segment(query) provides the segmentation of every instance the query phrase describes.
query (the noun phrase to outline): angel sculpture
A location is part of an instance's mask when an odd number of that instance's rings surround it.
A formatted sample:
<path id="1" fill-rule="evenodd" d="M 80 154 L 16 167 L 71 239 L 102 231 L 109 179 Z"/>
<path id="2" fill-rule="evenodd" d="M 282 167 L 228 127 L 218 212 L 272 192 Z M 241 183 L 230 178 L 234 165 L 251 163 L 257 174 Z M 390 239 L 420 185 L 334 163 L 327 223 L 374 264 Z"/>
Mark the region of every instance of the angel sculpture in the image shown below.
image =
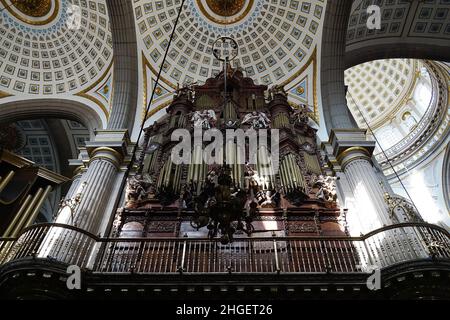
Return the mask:
<path id="1" fill-rule="evenodd" d="M 262 202 L 261 207 L 264 208 L 272 208 L 276 207 L 276 202 L 275 204 L 274 198 L 277 196 L 278 192 L 275 192 L 273 195 L 271 191 L 266 191 L 265 196 L 265 200 Z"/>
<path id="2" fill-rule="evenodd" d="M 305 105 L 300 105 L 298 109 L 295 109 L 294 114 L 294 118 L 296 123 L 303 124 L 307 124 L 309 119 L 308 117 L 307 110 L 306 112 L 307 108 Z"/>
<path id="3" fill-rule="evenodd" d="M 150 176 L 143 176 L 138 174 L 128 179 L 126 189 L 126 198 L 127 206 L 131 206 L 137 202 L 144 200 L 147 196 L 149 192 L 148 191 L 153 185 Z"/>
<path id="4" fill-rule="evenodd" d="M 284 96 L 287 97 L 287 94 L 283 86 L 279 85 L 274 85 L 269 91 L 270 94 L 273 99 L 275 96 L 275 95 L 279 94 Z"/>
<path id="5" fill-rule="evenodd" d="M 193 122 L 193 126 L 196 128 L 201 128 L 206 130 L 210 129 L 215 126 L 216 120 L 217 120 L 216 115 L 214 110 L 208 109 L 210 110 L 196 111 L 195 111 L 192 117 L 191 122 Z"/>
<path id="6" fill-rule="evenodd" d="M 316 194 L 316 197 L 327 202 L 333 202 L 337 200 L 337 194 L 336 190 L 335 183 L 336 178 L 327 176 L 319 175 L 314 185 L 314 186 L 318 188 L 319 189 Z"/>
<path id="7" fill-rule="evenodd" d="M 246 114 L 242 122 L 242 124 L 250 124 L 253 129 L 263 129 L 268 128 L 271 122 L 264 112 L 254 111 L 252 113 Z"/>

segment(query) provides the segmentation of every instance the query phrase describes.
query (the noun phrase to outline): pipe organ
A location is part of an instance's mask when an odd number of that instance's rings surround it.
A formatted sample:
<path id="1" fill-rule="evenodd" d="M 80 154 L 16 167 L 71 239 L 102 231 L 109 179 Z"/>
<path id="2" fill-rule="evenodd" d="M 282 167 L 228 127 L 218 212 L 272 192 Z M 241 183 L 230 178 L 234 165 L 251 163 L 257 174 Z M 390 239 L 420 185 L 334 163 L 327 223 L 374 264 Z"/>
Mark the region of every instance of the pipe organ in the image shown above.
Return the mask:
<path id="1" fill-rule="evenodd" d="M 194 228 L 189 221 L 196 212 L 204 209 L 195 203 L 204 196 L 206 191 L 212 188 L 221 190 L 220 198 L 245 194 L 240 211 L 255 213 L 255 228 L 259 235 L 270 235 L 274 232 L 280 235 L 345 235 L 346 229 L 341 223 L 340 210 L 336 200 L 333 179 L 325 176 L 316 142 L 316 130 L 311 128 L 305 107 L 293 108 L 288 104 L 286 91 L 276 86 L 270 89 L 262 85 L 257 85 L 238 70 L 227 70 L 227 87 L 224 93 L 224 72 L 200 85 L 178 90 L 171 105 L 167 109 L 167 114 L 145 130 L 146 138 L 142 149 L 145 154 L 138 165 L 142 170 L 132 178 L 133 185 L 129 188 L 132 200 L 127 202 L 116 218 L 118 227 L 113 232 L 118 235 L 125 226 L 128 235 L 137 224 L 143 230 L 157 223 L 161 232 L 151 231 L 152 235 L 170 236 L 205 235 L 201 228 Z M 178 128 L 190 133 L 189 163 L 175 164 L 171 161 L 171 149 L 180 141 L 171 141 L 171 135 Z M 221 163 L 206 163 L 205 150 L 212 141 L 207 139 L 196 143 L 193 132 L 204 134 L 209 130 L 216 130 L 224 137 L 212 156 Z M 225 187 L 220 182 L 224 166 L 229 174 L 230 184 Z M 278 142 L 274 151 L 271 141 L 273 130 L 277 130 Z M 229 131 L 237 135 L 241 130 L 245 137 L 226 138 Z M 205 206 L 219 200 L 211 196 L 205 201 Z M 165 224 L 176 224 L 176 228 L 164 228 Z M 272 157 L 273 153 L 277 155 L 277 164 Z"/>

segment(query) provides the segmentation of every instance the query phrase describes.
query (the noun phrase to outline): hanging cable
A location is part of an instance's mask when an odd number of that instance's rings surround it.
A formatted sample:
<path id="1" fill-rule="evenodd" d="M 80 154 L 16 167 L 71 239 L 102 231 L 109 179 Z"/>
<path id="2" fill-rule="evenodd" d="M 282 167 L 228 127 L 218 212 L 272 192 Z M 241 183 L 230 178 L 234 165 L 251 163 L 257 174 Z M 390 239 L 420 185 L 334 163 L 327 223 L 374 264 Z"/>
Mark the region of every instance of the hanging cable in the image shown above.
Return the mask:
<path id="1" fill-rule="evenodd" d="M 139 140 L 140 140 L 149 111 L 154 98 L 155 92 L 158 86 L 159 82 L 170 47 L 178 24 L 181 15 L 185 0 L 182 0 L 178 13 L 177 17 L 174 24 L 165 53 L 158 72 L 156 80 L 154 84 L 151 96 L 147 106 L 146 107 L 143 119 L 142 120 L 138 136 L 135 144 L 132 151 L 131 158 L 126 170 L 122 186 L 120 189 L 119 198 L 118 196 L 119 201 L 116 203 L 115 210 L 116 211 L 122 197 L 124 189 L 124 182 L 125 184 L 130 173 L 136 158 L 136 154 L 139 146 Z M 145 153 L 145 150 L 140 151 Z"/>
<path id="2" fill-rule="evenodd" d="M 365 123 L 371 134 L 374 138 L 389 165 L 393 171 L 395 175 L 405 192 L 407 196 L 411 202 L 417 212 L 420 214 L 420 213 L 415 203 L 409 193 L 402 180 L 395 169 L 385 151 L 379 142 L 379 141 L 371 128 L 369 124 L 358 105 L 349 91 L 348 92 L 348 93 L 353 102 L 362 118 Z"/>

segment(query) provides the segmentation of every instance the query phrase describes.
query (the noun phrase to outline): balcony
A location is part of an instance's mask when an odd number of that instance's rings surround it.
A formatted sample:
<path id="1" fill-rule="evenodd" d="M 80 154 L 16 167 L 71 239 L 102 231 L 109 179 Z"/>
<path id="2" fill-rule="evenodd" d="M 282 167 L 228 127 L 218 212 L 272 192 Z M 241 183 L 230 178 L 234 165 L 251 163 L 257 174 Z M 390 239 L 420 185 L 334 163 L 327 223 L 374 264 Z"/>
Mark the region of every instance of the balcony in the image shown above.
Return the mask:
<path id="1" fill-rule="evenodd" d="M 322 237 L 242 238 L 223 246 L 218 240 L 182 238 L 101 238 L 71 226 L 56 224 L 40 224 L 29 227 L 16 239 L 0 239 L 0 265 L 27 259 L 53 261 L 67 265 L 75 265 L 94 274 L 140 274 L 152 275 L 238 274 L 311 274 L 322 273 L 361 274 L 368 273 L 372 267 L 383 269 L 407 262 L 429 260 L 450 262 L 450 236 L 446 230 L 437 226 L 423 223 L 403 223 L 382 228 L 360 237 Z"/>

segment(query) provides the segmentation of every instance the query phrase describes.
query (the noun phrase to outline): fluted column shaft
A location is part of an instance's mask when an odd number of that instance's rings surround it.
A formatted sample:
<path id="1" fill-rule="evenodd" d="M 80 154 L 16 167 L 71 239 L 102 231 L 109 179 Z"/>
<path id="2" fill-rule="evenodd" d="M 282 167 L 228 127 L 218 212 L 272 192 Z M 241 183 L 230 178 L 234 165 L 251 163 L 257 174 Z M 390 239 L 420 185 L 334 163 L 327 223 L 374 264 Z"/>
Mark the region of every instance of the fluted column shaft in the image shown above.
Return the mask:
<path id="1" fill-rule="evenodd" d="M 99 232 L 98 228 L 104 216 L 106 208 L 116 174 L 121 161 L 121 156 L 114 150 L 106 147 L 102 147 L 94 150 L 88 170 L 83 176 L 83 182 L 85 185 L 80 202 L 76 208 L 74 214 L 73 224 L 80 228 L 95 234 Z"/>
<path id="2" fill-rule="evenodd" d="M 102 233 L 100 229 L 105 216 L 118 170 L 122 161 L 122 155 L 115 150 L 107 147 L 98 147 L 91 152 L 91 159 L 87 171 L 75 179 L 69 191 L 71 194 L 68 199 L 79 199 L 70 215 L 66 211 L 61 211 L 56 222 L 69 225 L 72 225 L 96 235 Z M 48 257 L 71 264 L 75 264 L 81 267 L 90 267 L 95 259 L 96 246 L 93 245 L 93 240 L 84 234 L 74 230 L 66 229 L 59 227 L 53 227 L 47 234 L 38 253 L 39 257 Z"/>
<path id="3" fill-rule="evenodd" d="M 65 197 L 65 199 L 70 199 L 74 197 L 80 185 L 81 178 L 82 176 L 81 167 L 80 167 L 76 169 L 74 175 L 72 179 L 72 183 Z"/>
<path id="4" fill-rule="evenodd" d="M 356 206 L 359 212 L 358 216 L 364 232 L 368 232 L 386 225 L 394 223 L 389 216 L 389 211 L 384 199 L 384 191 L 381 186 L 377 175 L 371 162 L 370 153 L 363 148 L 350 148 L 343 153 L 339 158 L 341 165 L 346 176 L 347 180 L 355 198 Z"/>

